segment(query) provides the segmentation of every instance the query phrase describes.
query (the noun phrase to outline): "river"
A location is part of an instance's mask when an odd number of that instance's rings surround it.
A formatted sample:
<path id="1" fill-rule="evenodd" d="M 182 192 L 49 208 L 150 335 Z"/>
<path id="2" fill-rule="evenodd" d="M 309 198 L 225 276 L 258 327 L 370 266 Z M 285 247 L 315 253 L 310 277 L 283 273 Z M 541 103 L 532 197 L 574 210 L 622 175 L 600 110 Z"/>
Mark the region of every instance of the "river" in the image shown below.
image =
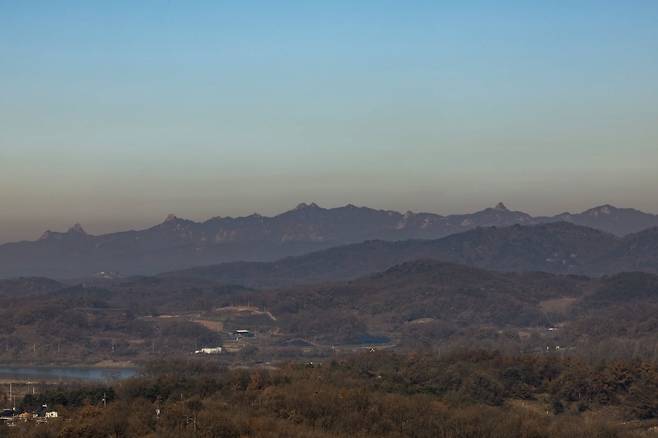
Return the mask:
<path id="1" fill-rule="evenodd" d="M 28 381 L 39 382 L 68 381 L 91 381 L 102 382 L 125 379 L 137 376 L 140 371 L 136 368 L 105 368 L 83 367 L 39 367 L 17 366 L 0 366 L 0 381 L 7 381 L 24 382 Z"/>

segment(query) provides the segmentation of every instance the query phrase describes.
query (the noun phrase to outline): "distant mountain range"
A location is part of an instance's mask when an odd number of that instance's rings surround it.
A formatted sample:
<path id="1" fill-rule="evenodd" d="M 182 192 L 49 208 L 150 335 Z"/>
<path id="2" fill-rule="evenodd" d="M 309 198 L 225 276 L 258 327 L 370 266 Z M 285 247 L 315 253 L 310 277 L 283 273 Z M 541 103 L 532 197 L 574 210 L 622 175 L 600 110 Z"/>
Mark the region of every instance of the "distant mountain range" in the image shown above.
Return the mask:
<path id="1" fill-rule="evenodd" d="M 144 230 L 119 232 L 95 236 L 87 234 L 78 223 L 66 232 L 46 231 L 39 240 L 0 244 L 0 277 L 41 276 L 56 278 L 69 278 L 120 273 L 127 275 L 154 273 L 233 261 L 269 261 L 337 246 L 369 240 L 400 241 L 410 239 L 436 239 L 482 227 L 507 227 L 511 225 L 533 225 L 557 222 L 568 222 L 620 236 L 658 226 L 658 216 L 631 209 L 621 209 L 605 205 L 576 214 L 566 213 L 551 217 L 534 217 L 522 212 L 508 210 L 502 203 L 475 213 L 444 216 L 428 213 L 403 213 L 352 206 L 326 209 L 312 203 L 299 205 L 294 209 L 273 217 L 266 217 L 256 214 L 240 218 L 216 217 L 201 223 L 170 215 L 163 223 Z M 639 236 L 634 242 L 633 256 L 622 253 L 620 257 L 637 257 L 623 263 L 652 271 L 653 262 L 638 253 L 654 251 Z M 574 250 L 579 258 L 563 258 L 563 266 L 584 266 L 582 260 L 591 257 L 582 246 L 575 245 Z M 620 240 L 611 235 L 600 233 L 601 242 L 587 242 L 594 246 Z M 539 269 L 549 262 L 533 259 L 525 264 Z M 535 256 L 550 260 L 559 258 L 541 253 Z M 502 263 L 494 254 L 491 264 Z M 589 272 L 596 265 L 590 264 L 584 271 Z M 611 244 L 605 248 L 617 248 L 617 243 Z M 477 257 L 473 254 L 464 257 Z"/>
<path id="2" fill-rule="evenodd" d="M 376 240 L 332 248 L 304 255 L 286 258 L 273 262 L 234 262 L 160 274 L 164 277 L 198 279 L 260 288 L 285 287 L 293 285 L 348 280 L 384 270 L 398 264 L 421 259 L 433 259 L 497 271 L 539 271 L 562 274 L 589 275 L 596 276 L 628 271 L 639 271 L 658 273 L 658 227 L 622 237 L 586 227 L 563 222 L 535 225 L 516 225 L 505 227 L 483 227 L 433 240 L 382 241 Z"/>

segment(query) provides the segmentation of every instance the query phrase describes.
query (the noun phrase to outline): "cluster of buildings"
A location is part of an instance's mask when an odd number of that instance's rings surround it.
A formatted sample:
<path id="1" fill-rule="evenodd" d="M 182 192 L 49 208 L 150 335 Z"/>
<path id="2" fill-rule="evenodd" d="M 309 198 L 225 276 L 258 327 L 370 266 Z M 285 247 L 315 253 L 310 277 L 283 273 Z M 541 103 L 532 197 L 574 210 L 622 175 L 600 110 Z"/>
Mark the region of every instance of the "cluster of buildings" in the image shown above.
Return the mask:
<path id="1" fill-rule="evenodd" d="M 53 410 L 48 410 L 48 405 L 44 405 L 33 411 L 24 411 L 14 408 L 2 409 L 0 412 L 0 424 L 4 423 L 11 427 L 16 425 L 17 422 L 21 422 L 35 421 L 39 423 L 44 423 L 51 419 L 55 419 L 59 418 L 58 412 Z"/>
<path id="2" fill-rule="evenodd" d="M 252 331 L 244 329 L 233 330 L 232 334 L 236 343 L 241 338 L 252 338 L 256 336 Z M 203 354 L 213 355 L 217 354 L 221 354 L 223 350 L 221 346 L 215 347 L 205 347 L 193 352 L 198 355 Z"/>

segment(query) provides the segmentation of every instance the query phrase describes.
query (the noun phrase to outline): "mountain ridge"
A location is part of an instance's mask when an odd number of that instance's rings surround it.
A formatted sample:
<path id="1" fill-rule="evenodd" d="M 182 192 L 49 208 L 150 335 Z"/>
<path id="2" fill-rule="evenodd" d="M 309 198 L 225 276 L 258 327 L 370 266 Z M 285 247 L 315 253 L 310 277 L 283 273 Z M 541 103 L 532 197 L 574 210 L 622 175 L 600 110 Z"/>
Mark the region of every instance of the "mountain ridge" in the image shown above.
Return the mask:
<path id="1" fill-rule="evenodd" d="M 285 287 L 297 284 L 309 284 L 326 281 L 344 281 L 388 269 L 393 266 L 421 259 L 432 259 L 500 272 L 546 272 L 558 274 L 601 276 L 626 271 L 640 271 L 658 274 L 658 227 L 621 238 L 605 232 L 566 222 L 532 225 L 514 225 L 507 227 L 483 227 L 433 240 L 418 240 L 396 241 L 371 240 L 360 243 L 335 247 L 299 256 L 285 258 L 272 262 L 234 262 L 160 274 L 161 277 L 182 277 L 209 280 L 260 288 Z"/>
<path id="2" fill-rule="evenodd" d="M 272 217 L 257 214 L 241 217 L 215 217 L 199 223 L 170 214 L 163 223 L 141 230 L 131 230 L 98 235 L 89 235 L 79 223 L 64 232 L 46 231 L 39 240 L 8 243 L 0 245 L 0 277 L 37 276 L 64 278 L 88 276 L 101 271 L 121 272 L 127 275 L 148 274 L 240 260 L 247 261 L 270 261 L 342 245 L 370 240 L 438 239 L 480 227 L 541 224 L 564 221 L 620 235 L 635 233 L 658 224 L 658 216 L 631 209 L 621 209 L 608 205 L 598 206 L 578 214 L 566 213 L 551 217 L 535 217 L 523 212 L 510 210 L 502 202 L 493 207 L 472 213 L 443 216 L 431 213 L 400 212 L 359 207 L 351 204 L 334 208 L 323 208 L 314 203 L 302 203 L 293 209 Z"/>

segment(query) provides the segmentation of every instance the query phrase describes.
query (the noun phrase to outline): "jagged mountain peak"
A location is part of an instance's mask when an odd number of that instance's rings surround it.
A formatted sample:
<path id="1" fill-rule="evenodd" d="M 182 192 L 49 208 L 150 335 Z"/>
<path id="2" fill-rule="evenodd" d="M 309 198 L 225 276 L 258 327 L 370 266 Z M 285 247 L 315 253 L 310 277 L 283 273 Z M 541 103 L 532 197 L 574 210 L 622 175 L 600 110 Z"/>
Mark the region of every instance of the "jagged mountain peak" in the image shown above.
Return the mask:
<path id="1" fill-rule="evenodd" d="M 89 236 L 79 222 L 72 226 L 65 232 L 56 232 L 48 230 L 43 233 L 38 240 L 41 241 L 53 239 L 62 239 L 71 236 Z"/>
<path id="2" fill-rule="evenodd" d="M 303 202 L 296 206 L 295 210 L 302 210 L 317 209 L 321 208 L 314 202 L 311 202 L 310 204 Z"/>
<path id="3" fill-rule="evenodd" d="M 397 212 L 350 205 L 334 208 L 323 208 L 314 203 L 300 203 L 297 208 L 274 216 L 258 216 L 215 218 L 202 223 L 169 215 L 164 223 L 142 230 L 88 236 L 78 224 L 66 232 L 47 231 L 41 237 L 41 243 L 19 242 L 0 245 L 0 276 L 35 275 L 69 278 L 104 271 L 122 271 L 129 275 L 151 273 L 185 267 L 240 260 L 266 261 L 329 247 L 375 239 L 399 241 L 409 239 L 435 239 L 481 227 L 544 224 L 564 221 L 622 236 L 658 226 L 658 216 L 636 210 L 602 205 L 590 210 L 599 211 L 597 215 L 581 213 L 546 217 L 534 217 L 520 211 L 510 210 L 501 202 L 494 206 L 472 213 L 442 216 L 430 213 Z M 585 233 L 580 231 L 569 234 L 569 238 Z M 558 224 L 556 230 L 569 227 L 565 224 Z M 579 258 L 582 252 L 573 251 Z"/>
<path id="4" fill-rule="evenodd" d="M 87 234 L 83 227 L 82 227 L 80 223 L 75 223 L 73 226 L 68 229 L 67 233 L 70 234 L 74 234 L 87 235 Z"/>

